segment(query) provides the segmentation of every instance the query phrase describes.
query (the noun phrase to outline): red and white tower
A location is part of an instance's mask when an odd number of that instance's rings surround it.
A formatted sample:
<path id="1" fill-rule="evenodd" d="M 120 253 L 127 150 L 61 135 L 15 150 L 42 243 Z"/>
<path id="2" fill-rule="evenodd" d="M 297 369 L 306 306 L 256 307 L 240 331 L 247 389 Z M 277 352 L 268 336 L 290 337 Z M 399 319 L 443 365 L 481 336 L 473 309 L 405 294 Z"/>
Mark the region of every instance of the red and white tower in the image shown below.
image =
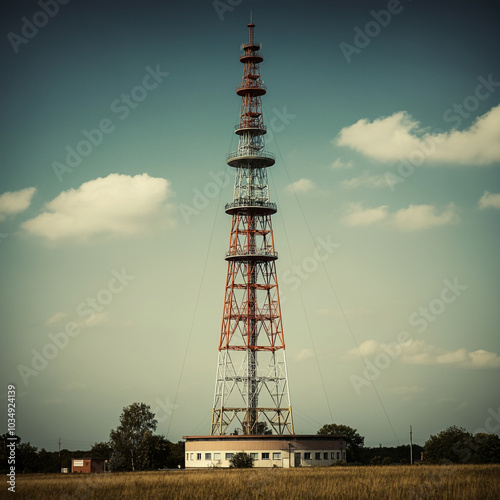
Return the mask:
<path id="1" fill-rule="evenodd" d="M 266 130 L 263 120 L 261 97 L 267 92 L 261 81 L 259 63 L 264 60 L 259 50 L 261 46 L 254 41 L 254 23 L 248 24 L 249 42 L 241 46 L 245 53 L 239 59 L 244 65 L 242 84 L 235 91 L 241 98 L 240 122 L 234 131 L 239 137 L 238 150 L 227 155 L 227 164 L 236 170 L 233 201 L 227 204 L 225 210 L 232 218 L 229 246 L 225 259 L 228 263 L 218 360 L 211 428 L 211 435 L 226 435 L 239 431 L 246 435 L 261 434 L 266 425 L 275 435 L 294 434 L 285 355 L 285 348 L 276 267 L 277 253 L 275 249 L 271 216 L 277 212 L 276 204 L 270 202 L 267 171 L 275 162 L 275 155 L 264 150 L 264 137 Z"/>

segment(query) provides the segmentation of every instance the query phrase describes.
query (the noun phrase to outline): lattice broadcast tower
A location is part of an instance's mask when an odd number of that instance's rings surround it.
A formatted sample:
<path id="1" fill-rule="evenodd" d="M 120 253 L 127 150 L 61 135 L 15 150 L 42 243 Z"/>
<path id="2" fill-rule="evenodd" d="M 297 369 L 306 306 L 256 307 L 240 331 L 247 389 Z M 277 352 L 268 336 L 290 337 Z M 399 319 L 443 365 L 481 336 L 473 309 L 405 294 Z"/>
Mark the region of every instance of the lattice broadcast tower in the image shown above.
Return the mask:
<path id="1" fill-rule="evenodd" d="M 260 76 L 259 64 L 263 61 L 259 45 L 254 40 L 254 24 L 249 22 L 249 42 L 241 46 L 245 53 L 239 59 L 244 65 L 242 84 L 235 91 L 241 98 L 240 122 L 234 131 L 239 137 L 238 150 L 227 156 L 227 164 L 236 170 L 233 200 L 224 209 L 232 218 L 228 252 L 225 258 L 228 262 L 213 408 L 210 435 L 185 436 L 185 467 L 189 469 L 231 467 L 234 455 L 238 453 L 248 454 L 256 468 L 328 466 L 345 459 L 346 440 L 340 436 L 294 433 L 285 355 L 285 348 L 276 267 L 278 255 L 275 249 L 271 218 L 277 211 L 276 204 L 270 202 L 267 169 L 275 164 L 275 156 L 264 149 L 265 128 L 263 121 L 261 97 L 267 93 Z"/>
<path id="2" fill-rule="evenodd" d="M 228 263 L 224 300 L 211 428 L 211 435 L 226 435 L 238 432 L 244 435 L 259 435 L 266 427 L 277 435 L 293 435 L 294 433 L 285 355 L 285 347 L 276 266 L 278 255 L 275 249 L 271 217 L 277 212 L 277 205 L 270 202 L 267 169 L 275 164 L 275 155 L 264 150 L 266 129 L 263 118 L 261 97 L 266 94 L 266 88 L 262 83 L 259 66 L 263 59 L 260 51 L 261 45 L 254 41 L 254 23 L 248 24 L 249 41 L 241 47 L 244 52 L 239 59 L 244 65 L 242 83 L 235 91 L 241 98 L 240 121 L 234 132 L 239 136 L 238 150 L 227 155 L 227 164 L 235 169 L 234 200 L 226 205 L 225 212 L 232 216 L 229 246 L 225 259 Z"/>

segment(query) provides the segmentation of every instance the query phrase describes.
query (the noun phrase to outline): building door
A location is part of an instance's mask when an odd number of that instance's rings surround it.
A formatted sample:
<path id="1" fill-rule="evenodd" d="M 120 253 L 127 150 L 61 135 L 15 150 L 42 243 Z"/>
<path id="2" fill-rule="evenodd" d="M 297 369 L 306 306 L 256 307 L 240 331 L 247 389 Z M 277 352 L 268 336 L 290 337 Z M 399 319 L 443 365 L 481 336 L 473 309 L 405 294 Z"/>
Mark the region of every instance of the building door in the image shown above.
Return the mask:
<path id="1" fill-rule="evenodd" d="M 301 453 L 299 452 L 295 452 L 294 455 L 294 467 L 300 467 L 301 463 Z"/>

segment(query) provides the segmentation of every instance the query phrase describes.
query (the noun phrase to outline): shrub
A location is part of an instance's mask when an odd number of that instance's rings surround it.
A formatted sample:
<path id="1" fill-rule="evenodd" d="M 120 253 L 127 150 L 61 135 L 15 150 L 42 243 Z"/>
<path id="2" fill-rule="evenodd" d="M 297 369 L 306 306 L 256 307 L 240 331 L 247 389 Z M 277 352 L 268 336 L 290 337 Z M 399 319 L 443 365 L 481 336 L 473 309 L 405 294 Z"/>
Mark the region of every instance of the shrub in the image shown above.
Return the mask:
<path id="1" fill-rule="evenodd" d="M 239 453 L 234 454 L 230 461 L 230 468 L 249 468 L 253 467 L 253 458 L 248 454 L 243 452 L 239 452 Z"/>

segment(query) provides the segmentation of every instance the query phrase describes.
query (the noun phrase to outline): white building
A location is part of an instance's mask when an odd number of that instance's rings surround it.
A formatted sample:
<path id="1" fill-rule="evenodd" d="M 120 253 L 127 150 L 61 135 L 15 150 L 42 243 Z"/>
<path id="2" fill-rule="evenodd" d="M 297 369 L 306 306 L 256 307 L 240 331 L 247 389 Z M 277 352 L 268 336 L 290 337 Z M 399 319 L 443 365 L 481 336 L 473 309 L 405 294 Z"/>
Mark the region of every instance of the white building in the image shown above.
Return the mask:
<path id="1" fill-rule="evenodd" d="M 244 452 L 250 455 L 254 460 L 254 467 L 277 467 L 284 468 L 295 467 L 328 466 L 340 460 L 346 460 L 346 442 L 344 438 L 338 436 L 318 435 L 231 435 L 227 436 L 185 436 L 185 468 L 229 467 L 231 459 L 235 453 Z"/>

